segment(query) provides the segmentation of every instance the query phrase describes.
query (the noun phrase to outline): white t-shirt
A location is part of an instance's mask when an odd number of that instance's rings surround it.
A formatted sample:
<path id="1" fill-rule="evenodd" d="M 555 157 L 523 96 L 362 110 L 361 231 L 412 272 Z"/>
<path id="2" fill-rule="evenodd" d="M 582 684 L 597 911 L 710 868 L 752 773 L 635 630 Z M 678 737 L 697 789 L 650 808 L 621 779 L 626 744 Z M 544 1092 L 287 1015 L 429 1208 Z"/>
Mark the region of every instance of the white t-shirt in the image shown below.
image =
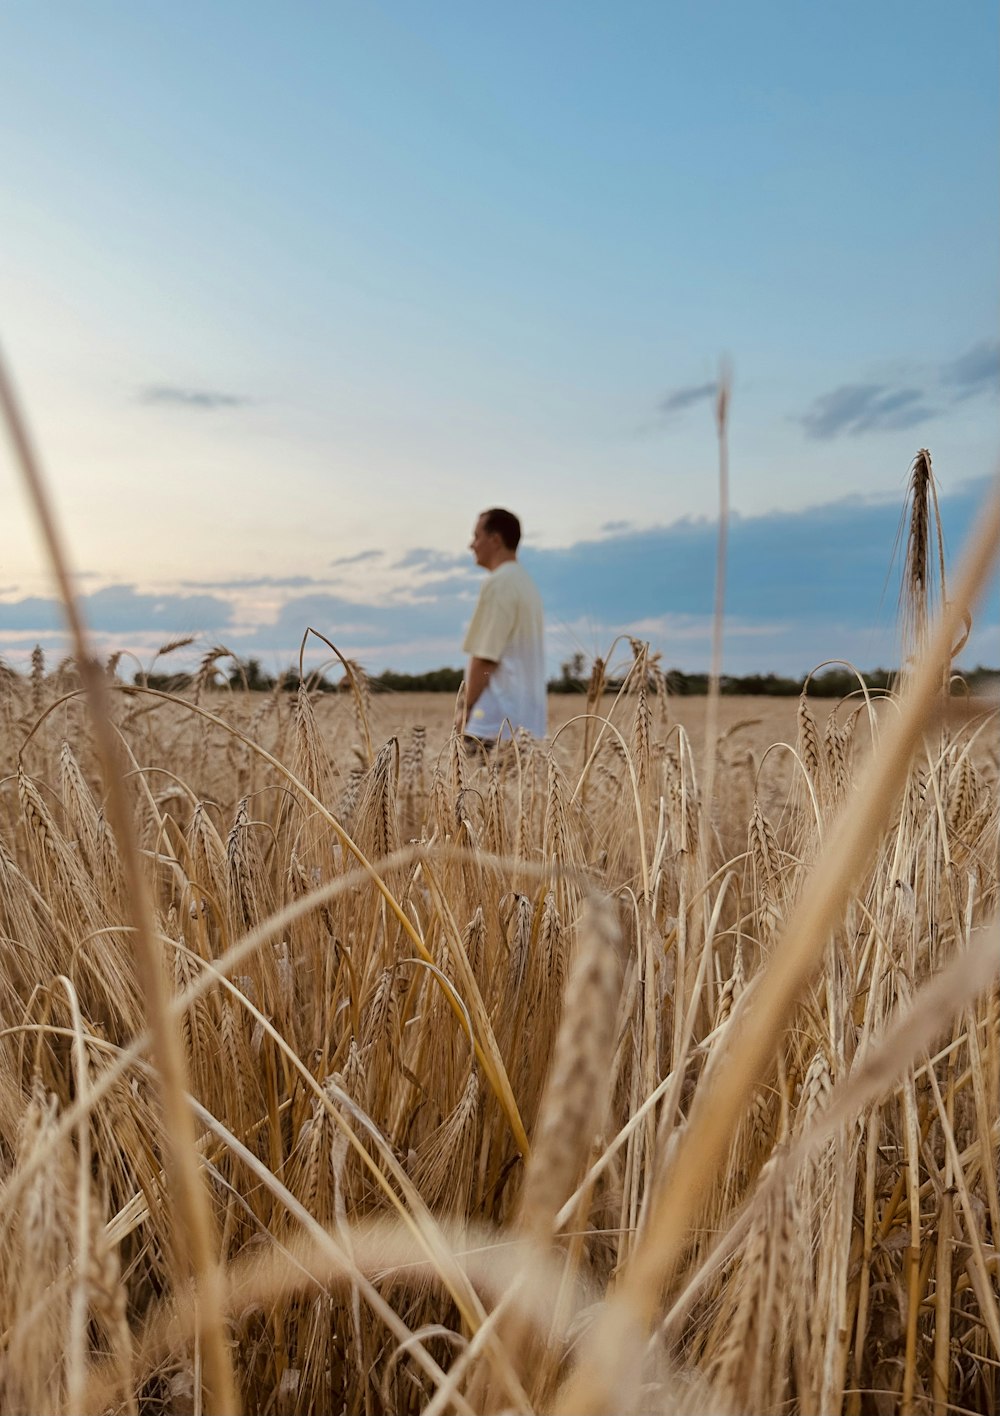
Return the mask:
<path id="1" fill-rule="evenodd" d="M 469 714 L 465 732 L 483 739 L 497 739 L 522 726 L 535 737 L 545 737 L 547 727 L 543 615 L 541 597 L 529 574 L 517 560 L 504 562 L 486 576 L 462 647 L 467 654 L 497 663 L 484 692 Z"/>

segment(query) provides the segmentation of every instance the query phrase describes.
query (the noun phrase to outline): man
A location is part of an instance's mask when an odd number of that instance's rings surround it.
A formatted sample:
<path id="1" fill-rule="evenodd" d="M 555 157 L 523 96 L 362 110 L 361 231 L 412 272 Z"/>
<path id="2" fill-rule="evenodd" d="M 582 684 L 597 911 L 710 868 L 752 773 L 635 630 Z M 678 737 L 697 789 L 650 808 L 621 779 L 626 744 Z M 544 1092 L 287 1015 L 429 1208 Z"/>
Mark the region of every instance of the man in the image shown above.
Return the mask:
<path id="1" fill-rule="evenodd" d="M 456 714 L 456 728 L 465 734 L 470 746 L 480 744 L 487 748 L 522 727 L 537 738 L 546 734 L 546 684 L 545 680 L 542 603 L 536 586 L 516 556 L 522 530 L 518 518 L 506 509 L 492 508 L 478 516 L 470 545 L 478 565 L 490 573 L 483 585 L 462 648 L 470 656 L 465 680 L 466 691 L 464 712 Z"/>

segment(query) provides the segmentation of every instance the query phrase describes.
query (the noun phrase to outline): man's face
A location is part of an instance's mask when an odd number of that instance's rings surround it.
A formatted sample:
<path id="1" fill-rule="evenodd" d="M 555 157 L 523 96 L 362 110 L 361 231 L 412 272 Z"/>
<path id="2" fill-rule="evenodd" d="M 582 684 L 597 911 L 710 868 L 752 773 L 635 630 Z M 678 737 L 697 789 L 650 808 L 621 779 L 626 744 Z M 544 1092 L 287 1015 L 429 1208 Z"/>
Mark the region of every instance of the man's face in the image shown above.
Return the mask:
<path id="1" fill-rule="evenodd" d="M 477 565 L 490 569 L 500 542 L 500 536 L 497 532 L 490 533 L 484 529 L 484 519 L 482 515 L 476 522 L 470 543 L 470 547 L 475 557 Z"/>

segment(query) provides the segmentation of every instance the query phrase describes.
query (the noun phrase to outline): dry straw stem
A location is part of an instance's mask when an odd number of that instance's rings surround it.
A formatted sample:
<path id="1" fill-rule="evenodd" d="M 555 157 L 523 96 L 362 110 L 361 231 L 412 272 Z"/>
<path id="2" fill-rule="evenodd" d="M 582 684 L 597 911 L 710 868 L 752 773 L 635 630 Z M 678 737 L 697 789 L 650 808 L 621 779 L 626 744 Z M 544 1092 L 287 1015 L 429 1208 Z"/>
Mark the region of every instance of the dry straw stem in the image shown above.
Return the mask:
<path id="1" fill-rule="evenodd" d="M 827 1106 L 792 1143 L 775 1155 L 753 1195 L 712 1248 L 665 1315 L 661 1330 L 673 1333 L 711 1277 L 727 1260 L 773 1193 L 869 1105 L 887 1097 L 908 1067 L 931 1076 L 932 1066 L 920 1066 L 919 1059 L 968 1004 L 987 989 L 1000 971 L 1000 922 L 996 919 L 974 932 L 968 948 L 955 956 L 942 971 L 924 984 L 905 1011 L 867 1044 L 849 1075 L 833 1087 Z"/>
<path id="2" fill-rule="evenodd" d="M 286 765 L 264 748 L 247 737 L 231 724 L 199 705 L 153 689 L 130 687 L 122 690 L 130 695 L 142 694 L 163 701 L 175 703 L 210 722 L 241 742 L 283 776 L 333 830 L 342 847 L 352 855 L 381 895 L 389 909 L 420 956 L 427 963 L 435 962 L 423 940 L 380 873 L 329 809 Z M 478 1039 L 474 1039 L 477 1057 L 506 1116 L 519 1149 L 526 1156 L 530 1149 L 526 1132 L 484 1009 L 482 1017 L 476 1017 L 484 1032 L 485 1048 Z M 483 852 L 458 852 L 455 857 L 483 863 L 500 859 Z M 451 993 L 445 990 L 445 995 L 456 1016 L 464 1024 L 464 1017 Z M 403 858 L 408 861 L 419 854 L 427 858 L 426 852 L 416 851 L 405 853 Z M 275 929 L 268 928 L 268 937 Z"/>
<path id="3" fill-rule="evenodd" d="M 242 1000 L 341 1128 L 401 1216 L 398 1223 L 374 1227 L 383 1240 L 361 1245 L 362 1255 L 370 1255 L 362 1272 L 357 1268 L 358 1250 L 352 1235 L 349 1251 L 339 1236 L 325 1229 L 264 1163 L 193 1097 L 187 1100 L 203 1126 L 237 1156 L 305 1231 L 300 1238 L 287 1240 L 270 1257 L 238 1267 L 225 1277 L 230 1312 L 253 1297 L 267 1296 L 280 1274 L 285 1294 L 315 1283 L 327 1284 L 338 1277 L 358 1284 L 372 1309 L 399 1340 L 409 1346 L 417 1340 L 369 1280 L 382 1277 L 392 1264 L 406 1264 L 415 1280 L 432 1273 L 451 1294 L 473 1333 L 484 1326 L 486 1316 L 466 1275 L 465 1268 L 483 1285 L 482 1265 L 468 1265 L 457 1252 L 456 1230 L 443 1237 L 390 1151 L 363 1114 L 351 1109 L 349 1099 L 339 1091 L 333 1094 L 370 1133 L 381 1149 L 383 1160 L 409 1202 L 418 1221 L 415 1225 L 332 1101 L 273 1027 L 246 1000 Z M 165 1352 L 180 1345 L 196 1327 L 197 1303 L 182 1289 L 165 1312 L 153 1317 L 145 1327 L 139 1366 L 148 1371 Z M 118 1244 L 150 1216 L 148 1200 L 140 1193 L 126 1213 L 116 1215 L 106 1228 L 106 1242 Z M 491 1359 L 519 1393 L 514 1374 L 490 1326 L 482 1339 Z M 435 1381 L 444 1375 L 420 1343 L 417 1359 Z M 201 961 L 208 973 L 235 993 L 234 986 Z M 89 1384 L 91 1406 L 97 1389 L 92 1372 Z M 49 1033 L 71 1036 L 71 1030 L 47 1027 Z M 500 1273 L 494 1270 L 492 1287 L 501 1285 Z M 110 1391 L 110 1384 L 99 1392 L 103 1404 Z M 71 1404 L 70 1410 L 84 1410 L 83 1403 Z M 468 1407 L 460 1401 L 458 1407 L 472 1416 Z"/>
<path id="4" fill-rule="evenodd" d="M 173 1017 L 181 1016 L 197 998 L 219 983 L 232 988 L 220 975 L 231 971 L 271 937 L 282 933 L 295 920 L 352 889 L 371 876 L 367 868 L 348 873 L 291 903 L 276 915 L 264 921 L 211 965 L 199 960 L 201 972 L 169 1006 Z M 382 1154 L 418 1222 L 415 1229 L 390 1191 L 386 1194 L 423 1247 L 424 1255 L 463 1310 L 473 1333 L 483 1326 L 484 1314 L 466 1306 L 470 1296 L 476 1309 L 474 1294 L 462 1296 L 464 1284 L 447 1247 L 440 1242 L 436 1226 L 386 1147 Z M 133 1040 L 93 1084 L 87 1106 L 78 1101 L 67 1108 L 52 1130 L 64 1136 L 101 1098 L 129 1065 L 136 1063 L 149 1041 L 145 1035 Z M 297 1070 L 306 1086 L 315 1091 L 325 1106 L 329 1103 L 311 1075 L 275 1030 L 246 1001 L 242 1000 Z M 3 1195 L 3 1208 L 10 1209 L 29 1177 L 29 1168 L 24 1166 L 9 1179 Z M 383 862 L 384 869 L 426 858 L 426 847 L 409 846 Z M 497 858 L 456 848 L 438 847 L 437 857 L 459 861 L 488 860 L 499 865 Z M 491 1362 L 499 1360 L 492 1326 L 487 1326 L 480 1346 L 487 1348 Z M 362 1147 L 361 1162 L 370 1166 L 375 1183 L 385 1188 L 384 1179 Z M 117 1227 L 116 1240 L 142 1220 L 142 1216 L 136 1208 L 125 1231 Z M 466 1028 L 464 1009 L 454 994 L 454 984 L 444 989 L 462 1013 Z M 526 866 L 529 873 L 548 878 L 542 867 Z M 338 1125 L 342 1119 L 336 1108 L 329 1108 Z M 349 1142 L 356 1145 L 356 1138 L 348 1127 Z M 33 1164 L 30 1171 L 37 1172 L 38 1165 Z"/>
<path id="5" fill-rule="evenodd" d="M 355 1283 L 378 1298 L 378 1285 L 388 1280 L 417 1287 L 438 1277 L 437 1270 L 410 1234 L 397 1222 L 377 1218 L 351 1226 L 347 1236 L 319 1227 L 303 1207 L 251 1152 L 246 1155 L 261 1180 L 282 1202 L 287 1195 L 303 1229 L 250 1256 L 243 1255 L 231 1264 L 226 1273 L 226 1303 L 229 1313 L 238 1313 L 253 1304 L 282 1304 L 305 1290 L 335 1291 Z M 451 1408 L 471 1416 L 471 1409 L 458 1387 L 469 1356 L 476 1356 L 493 1334 L 498 1317 L 516 1309 L 530 1327 L 548 1328 L 562 1279 L 562 1266 L 557 1257 L 536 1253 L 526 1263 L 524 1251 L 490 1226 L 462 1223 L 443 1226 L 444 1239 L 477 1289 L 498 1302 L 453 1369 L 437 1378 L 439 1388 L 427 1409 L 429 1416 Z M 144 1330 L 141 1361 L 147 1370 L 191 1331 L 193 1312 L 187 1299 L 171 1309 L 155 1310 Z M 402 1348 L 418 1348 L 418 1361 L 433 1373 L 425 1343 L 427 1329 L 411 1333 L 390 1307 L 385 1315 L 387 1326 Z M 597 1288 L 581 1279 L 575 1309 L 597 1300 Z M 514 1380 L 522 1412 L 530 1411 L 527 1396 Z M 107 1400 L 112 1396 L 110 1381 L 100 1394 Z M 205 1117 L 223 1139 L 224 1128 Z"/>
<path id="6" fill-rule="evenodd" d="M 976 1217 L 954 1135 L 933 1069 L 928 1069 L 927 1076 L 933 1094 L 953 1173 L 957 1193 L 963 1212 L 970 1249 L 967 1269 L 985 1325 L 992 1343 L 995 1359 L 1000 1361 L 1000 1312 L 995 1285 L 991 1280 Z"/>
<path id="7" fill-rule="evenodd" d="M 495 1036 L 490 1018 L 465 951 L 461 932 L 449 908 L 445 894 L 425 855 L 423 872 L 434 894 L 442 919 L 446 922 L 453 952 L 467 996 L 468 1009 L 479 1031 L 479 1038 L 474 1033 L 470 1037 L 478 1060 L 508 1120 L 522 1155 L 526 1160 L 530 1153 L 530 1146 Z M 443 989 L 449 1005 L 464 1024 L 466 1011 L 460 1007 L 453 989 Z M 433 965 L 433 958 L 420 940 L 417 946 L 423 959 Z M 477 852 L 472 855 L 478 864 L 488 858 L 482 853 Z"/>
<path id="8" fill-rule="evenodd" d="M 956 632 L 985 582 L 1000 540 L 1000 481 L 983 506 L 977 532 L 960 569 L 952 600 L 946 605 L 906 687 L 897 718 L 889 726 L 862 779 L 855 800 L 836 818 L 823 852 L 787 922 L 754 995 L 752 1009 L 741 998 L 730 1019 L 732 1046 L 696 1096 L 687 1127 L 678 1143 L 675 1160 L 657 1196 L 650 1219 L 619 1286 L 601 1312 L 585 1357 L 562 1389 L 556 1410 L 577 1416 L 632 1408 L 645 1339 L 689 1228 L 695 1220 L 755 1082 L 770 1069 L 775 1042 L 841 918 L 851 890 L 864 871 L 886 825 L 941 684 L 942 666 L 947 664 Z"/>
<path id="9" fill-rule="evenodd" d="M 275 1044 L 342 1133 L 344 1141 L 354 1149 L 373 1180 L 399 1214 L 401 1221 L 423 1246 L 428 1262 L 432 1263 L 470 1329 L 476 1330 L 486 1316 L 474 1291 L 468 1286 L 447 1245 L 441 1240 L 438 1226 L 426 1207 L 419 1192 L 398 1163 L 390 1147 L 364 1112 L 355 1107 L 348 1096 L 338 1088 L 320 1085 L 281 1034 L 245 996 L 209 962 L 198 959 L 198 963 L 207 977 L 212 978 L 231 993 Z M 379 1167 L 362 1144 L 341 1108 L 366 1130 L 378 1149 L 383 1162 L 404 1197 L 399 1199 Z"/>
<path id="10" fill-rule="evenodd" d="M 654 1088 L 592 1165 L 582 1181 L 555 1215 L 554 1228 L 558 1233 L 570 1221 L 582 1196 L 587 1193 L 612 1162 L 614 1157 L 666 1094 L 667 1098 L 662 1107 L 660 1129 L 667 1118 L 672 1123 L 691 1056 L 702 1050 L 706 1050 L 721 1029 L 714 1030 L 692 1053 L 690 1047 L 699 1009 L 704 981 L 711 961 L 716 930 L 728 887 L 735 877 L 730 871 L 721 885 L 707 930 L 706 943 L 701 955 L 698 972 L 683 1023 L 680 1042 L 680 1055 L 685 1059 L 679 1068 L 670 1072 Z"/>
<path id="11" fill-rule="evenodd" d="M 578 926 L 578 943 L 569 975 L 551 1069 L 540 1108 L 532 1156 L 527 1167 L 516 1227 L 522 1233 L 511 1300 L 521 1304 L 521 1293 L 537 1281 L 536 1255 L 542 1257 L 551 1243 L 555 1213 L 572 1188 L 587 1157 L 606 1108 L 609 1072 L 614 1048 L 617 1007 L 621 973 L 618 951 L 620 931 L 613 903 L 605 896 L 593 895 L 586 900 Z M 543 1384 L 546 1358 L 536 1338 L 559 1317 L 563 1306 L 558 1301 L 533 1334 L 526 1325 L 524 1311 L 507 1314 L 500 1328 L 503 1344 L 527 1378 L 534 1376 L 536 1388 Z M 493 1388 L 487 1394 L 475 1381 L 469 1391 L 477 1405 L 495 1409 L 501 1393 Z"/>
<path id="12" fill-rule="evenodd" d="M 325 1257 L 328 1272 L 338 1273 L 358 1285 L 371 1308 L 395 1337 L 406 1344 L 428 1376 L 437 1383 L 445 1380 L 445 1374 L 424 1346 L 385 1300 L 374 1285 L 359 1269 L 356 1262 L 333 1234 L 324 1229 L 309 1212 L 254 1153 L 245 1146 L 215 1117 L 192 1098 L 191 1103 L 202 1124 L 221 1140 L 286 1208 L 313 1242 L 318 1253 Z M 471 1409 L 459 1398 L 455 1402 L 463 1416 L 473 1416 Z M 179 1314 L 185 1330 L 183 1305 L 179 1305 Z"/>
<path id="13" fill-rule="evenodd" d="M 433 957 L 382 876 L 353 839 L 323 802 L 277 758 L 226 722 L 196 704 L 183 705 L 234 736 L 275 769 L 306 799 L 333 830 L 342 848 L 350 852 L 375 886 L 421 958 L 432 965 Z M 476 1010 L 476 1020 L 482 1031 L 483 1043 L 473 1037 L 476 1055 L 506 1117 L 522 1154 L 527 1155 L 530 1148 L 514 1095 L 484 1007 Z M 464 1014 L 450 991 L 444 990 L 449 1005 L 464 1025 Z M 155 697 L 171 697 L 152 690 L 141 690 Z M 481 861 L 489 858 L 482 853 L 474 853 L 471 858 Z M 457 925 L 453 932 L 458 937 Z"/>
<path id="14" fill-rule="evenodd" d="M 205 967 L 188 985 L 183 993 L 174 996 L 168 1003 L 168 1014 L 174 1022 L 179 1021 L 196 1000 L 218 985 L 220 975 L 228 975 L 243 961 L 292 924 L 371 878 L 371 867 L 366 867 L 345 874 L 286 905 L 235 944 L 221 957 L 213 961 L 211 969 Z M 141 1033 L 117 1053 L 115 1060 L 91 1085 L 88 1102 L 77 1099 L 61 1113 L 43 1142 L 32 1155 L 29 1163 L 18 1167 L 7 1179 L 0 1192 L 0 1213 L 17 1204 L 27 1184 L 39 1168 L 80 1122 L 111 1090 L 124 1074 L 140 1060 L 151 1044 L 150 1033 Z M 435 853 L 439 858 L 459 862 L 504 863 L 502 858 L 457 847 L 435 846 Z M 428 852 L 425 845 L 411 845 L 400 849 L 382 863 L 386 871 L 425 858 Z M 547 868 L 519 861 L 518 868 L 532 875 L 548 879 Z M 464 1026 L 464 1014 L 456 1003 L 456 1008 Z M 456 1001 L 448 991 L 449 1002 Z"/>
<path id="15" fill-rule="evenodd" d="M 300 649 L 299 669 L 300 683 L 305 669 L 303 658 L 306 640 L 311 633 L 330 648 L 340 662 L 350 683 L 356 706 L 357 718 L 365 740 L 365 748 L 369 767 L 374 762 L 375 754 L 368 724 L 368 716 L 365 710 L 364 699 L 355 668 L 351 661 L 347 660 L 336 646 L 316 629 L 310 626 L 306 629 Z"/>
<path id="16" fill-rule="evenodd" d="M 91 1208 L 90 1182 L 91 1176 L 89 1117 L 83 1116 L 77 1134 L 76 1243 L 76 1273 L 73 1290 L 68 1339 L 68 1402 L 70 1410 L 82 1410 L 85 1387 L 87 1306 L 87 1267 L 91 1244 L 90 1226 Z M 62 976 L 57 980 L 67 992 L 73 1027 L 73 1044 L 75 1079 L 78 1094 L 85 1100 L 90 1082 L 83 1021 L 75 988 L 68 978 Z"/>
<path id="17" fill-rule="evenodd" d="M 728 411 L 731 394 L 732 378 L 728 362 L 723 360 L 717 386 L 716 413 L 719 459 L 719 519 L 711 665 L 706 706 L 706 720 L 704 754 L 704 801 L 707 809 L 711 810 L 717 759 L 718 719 L 723 640 L 725 587 L 729 510 Z"/>
<path id="18" fill-rule="evenodd" d="M 177 1028 L 168 1017 L 166 992 L 155 935 L 152 904 L 133 830 L 114 734 L 106 706 L 104 677 L 92 654 L 72 588 L 66 554 L 31 441 L 3 361 L 0 356 L 0 402 L 23 479 L 42 532 L 69 625 L 77 666 L 87 697 L 108 800 L 108 814 L 119 850 L 133 924 L 136 958 L 153 1044 L 164 1116 L 164 1144 L 176 1189 L 179 1242 L 191 1267 L 198 1290 L 199 1332 L 204 1354 L 210 1406 L 221 1413 L 237 1412 L 238 1407 L 231 1361 L 223 1327 L 220 1274 L 208 1200 L 199 1175 L 193 1119 L 187 1103 L 186 1065 Z"/>
<path id="19" fill-rule="evenodd" d="M 287 1058 L 306 1089 L 312 1092 L 357 1154 L 373 1180 L 399 1214 L 399 1233 L 406 1229 L 411 1237 L 408 1253 L 435 1273 L 447 1289 L 470 1329 L 477 1332 L 487 1316 L 457 1263 L 452 1242 L 442 1238 L 437 1221 L 431 1216 L 386 1142 L 365 1114 L 357 1109 L 340 1089 L 320 1085 L 278 1031 L 211 963 L 198 959 L 204 978 L 229 990 Z M 61 1116 L 59 1133 L 53 1128 L 51 1141 L 64 1132 L 66 1120 L 86 1123 L 86 1114 L 106 1088 L 107 1076 L 119 1077 L 125 1059 L 135 1063 L 142 1073 L 150 1070 L 134 1054 L 135 1044 L 126 1052 L 90 1037 L 87 1041 L 116 1056 L 116 1062 L 102 1074 L 101 1081 L 90 1088 L 89 1100 Z M 152 1216 L 147 1195 L 138 1193 L 125 1211 L 115 1215 L 106 1227 L 107 1243 L 117 1244 Z M 341 1108 L 369 1135 L 379 1152 L 384 1166 L 403 1196 L 400 1200 L 382 1170 L 362 1144 Z M 232 1150 L 230 1132 L 190 1097 L 189 1102 L 206 1126 Z M 255 1172 L 283 1204 L 286 1192 L 261 1160 L 254 1161 Z M 44 1031 L 50 1035 L 73 1036 L 72 1029 L 23 1024 L 11 1031 Z M 172 1000 L 173 1012 L 199 991 L 194 982 L 183 997 Z M 245 1159 L 245 1150 L 239 1142 L 238 1154 Z M 301 1205 L 292 1213 L 298 1217 Z"/>
<path id="20" fill-rule="evenodd" d="M 649 903 L 651 897 L 649 864 L 647 858 L 641 796 L 632 757 L 621 733 L 608 717 L 588 713 L 574 716 L 561 727 L 553 739 L 553 745 L 561 733 L 572 724 L 581 721 L 602 723 L 601 733 L 582 772 L 569 804 L 574 804 L 581 789 L 587 772 L 596 755 L 605 731 L 610 729 L 621 746 L 625 765 L 628 772 L 635 810 L 638 847 L 644 902 Z"/>

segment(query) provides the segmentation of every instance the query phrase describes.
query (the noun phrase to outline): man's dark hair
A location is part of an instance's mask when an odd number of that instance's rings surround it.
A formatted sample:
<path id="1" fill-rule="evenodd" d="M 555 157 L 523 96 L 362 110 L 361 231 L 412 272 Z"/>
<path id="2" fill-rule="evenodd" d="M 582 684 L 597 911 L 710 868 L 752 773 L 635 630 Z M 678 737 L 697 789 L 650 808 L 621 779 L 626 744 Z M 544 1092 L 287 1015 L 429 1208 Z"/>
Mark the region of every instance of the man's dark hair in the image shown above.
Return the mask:
<path id="1" fill-rule="evenodd" d="M 500 508 L 492 508 L 482 513 L 483 527 L 486 532 L 499 534 L 506 548 L 513 551 L 517 549 L 521 536 L 521 528 L 519 519 L 510 511 Z"/>

